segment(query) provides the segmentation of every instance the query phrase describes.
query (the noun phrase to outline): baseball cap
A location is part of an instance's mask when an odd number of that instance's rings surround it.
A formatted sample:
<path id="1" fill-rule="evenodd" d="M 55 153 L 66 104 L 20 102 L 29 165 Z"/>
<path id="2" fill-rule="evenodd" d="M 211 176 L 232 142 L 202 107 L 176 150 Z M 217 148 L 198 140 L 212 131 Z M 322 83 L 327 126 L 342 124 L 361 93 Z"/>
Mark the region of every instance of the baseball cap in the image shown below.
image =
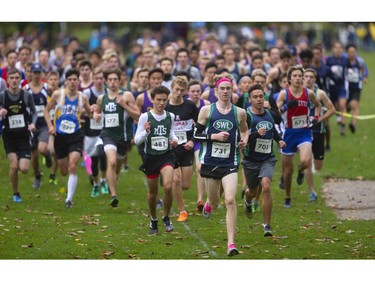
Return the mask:
<path id="1" fill-rule="evenodd" d="M 37 62 L 38 63 L 33 63 L 31 66 L 31 72 L 42 72 L 43 70 L 41 64 Z"/>

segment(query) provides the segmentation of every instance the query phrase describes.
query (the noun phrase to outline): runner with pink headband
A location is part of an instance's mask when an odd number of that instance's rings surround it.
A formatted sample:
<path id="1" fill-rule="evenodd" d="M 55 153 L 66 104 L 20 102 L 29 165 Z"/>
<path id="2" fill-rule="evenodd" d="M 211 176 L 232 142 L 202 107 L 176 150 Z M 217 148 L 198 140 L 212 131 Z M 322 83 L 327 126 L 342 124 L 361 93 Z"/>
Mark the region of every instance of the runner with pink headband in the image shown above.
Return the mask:
<path id="1" fill-rule="evenodd" d="M 216 82 L 215 87 L 218 87 L 219 84 L 223 82 L 230 82 L 228 83 L 232 84 L 232 80 L 226 77 L 222 77 L 224 78 L 221 78 Z"/>

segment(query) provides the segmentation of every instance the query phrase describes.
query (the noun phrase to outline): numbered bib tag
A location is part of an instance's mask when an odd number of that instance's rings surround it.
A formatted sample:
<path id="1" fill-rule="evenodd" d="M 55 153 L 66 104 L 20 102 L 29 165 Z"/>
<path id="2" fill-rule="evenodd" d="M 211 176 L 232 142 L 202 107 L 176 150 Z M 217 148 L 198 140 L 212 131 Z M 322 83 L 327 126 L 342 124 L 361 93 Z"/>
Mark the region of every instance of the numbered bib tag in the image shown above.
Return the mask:
<path id="1" fill-rule="evenodd" d="M 44 117 L 44 112 L 45 106 L 43 105 L 35 105 L 36 111 L 38 115 L 38 117 Z"/>
<path id="2" fill-rule="evenodd" d="M 93 130 L 101 130 L 103 127 L 103 122 L 102 118 L 98 123 L 95 119 L 90 119 L 90 129 Z"/>
<path id="3" fill-rule="evenodd" d="M 76 124 L 74 122 L 66 120 L 62 120 L 60 124 L 59 129 L 60 131 L 68 134 L 71 134 L 75 132 Z"/>
<path id="4" fill-rule="evenodd" d="M 25 127 L 25 123 L 24 116 L 21 114 L 16 114 L 18 115 L 13 115 L 8 117 L 9 121 L 9 125 L 10 129 L 21 128 Z"/>
<path id="5" fill-rule="evenodd" d="M 158 151 L 163 151 L 168 150 L 169 146 L 168 138 L 163 136 L 158 136 L 156 137 L 151 137 L 151 148 Z"/>
<path id="6" fill-rule="evenodd" d="M 352 71 L 348 71 L 348 81 L 352 83 L 358 83 L 359 81 L 359 75 L 358 71 L 354 70 L 350 70 Z"/>
<path id="7" fill-rule="evenodd" d="M 115 127 L 119 126 L 119 115 L 116 113 L 112 113 L 114 114 L 105 114 L 105 126 L 106 128 Z"/>
<path id="8" fill-rule="evenodd" d="M 255 151 L 255 152 L 268 154 L 272 152 L 271 151 L 272 140 L 268 139 L 260 139 L 258 138 L 256 142 Z"/>
<path id="9" fill-rule="evenodd" d="M 175 134 L 178 139 L 178 145 L 182 144 L 187 142 L 187 136 L 186 131 L 175 131 Z"/>
<path id="10" fill-rule="evenodd" d="M 307 120 L 306 116 L 302 115 L 304 116 L 293 116 L 292 119 L 292 128 L 303 128 L 307 127 Z"/>
<path id="11" fill-rule="evenodd" d="M 214 142 L 212 145 L 212 151 L 211 155 L 214 157 L 221 158 L 229 158 L 230 153 L 231 145 L 230 143 L 222 143 Z"/>

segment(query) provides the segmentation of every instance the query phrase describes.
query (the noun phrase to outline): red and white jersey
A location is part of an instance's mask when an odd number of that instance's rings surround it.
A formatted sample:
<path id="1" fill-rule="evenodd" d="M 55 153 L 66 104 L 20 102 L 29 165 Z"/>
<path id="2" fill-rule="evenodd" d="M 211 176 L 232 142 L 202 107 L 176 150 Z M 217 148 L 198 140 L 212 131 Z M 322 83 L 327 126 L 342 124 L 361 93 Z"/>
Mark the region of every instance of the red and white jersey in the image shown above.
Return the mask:
<path id="1" fill-rule="evenodd" d="M 291 128 L 295 129 L 308 128 L 309 116 L 309 103 L 308 90 L 304 87 L 301 95 L 298 99 L 294 96 L 289 88 L 286 89 L 286 99 L 285 104 L 292 100 L 298 100 L 298 105 L 294 107 L 289 109 L 282 115 L 284 122 L 286 128 Z"/>

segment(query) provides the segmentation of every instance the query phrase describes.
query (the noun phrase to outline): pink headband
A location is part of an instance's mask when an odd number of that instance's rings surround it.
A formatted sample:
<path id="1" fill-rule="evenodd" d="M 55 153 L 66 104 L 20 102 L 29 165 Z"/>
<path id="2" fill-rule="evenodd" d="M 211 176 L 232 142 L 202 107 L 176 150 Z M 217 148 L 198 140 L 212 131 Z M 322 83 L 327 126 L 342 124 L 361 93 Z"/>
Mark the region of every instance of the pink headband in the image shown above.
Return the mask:
<path id="1" fill-rule="evenodd" d="M 223 82 L 229 82 L 232 86 L 232 82 L 231 79 L 224 77 L 222 78 L 221 78 L 216 82 L 215 87 L 218 87 L 219 84 Z"/>

